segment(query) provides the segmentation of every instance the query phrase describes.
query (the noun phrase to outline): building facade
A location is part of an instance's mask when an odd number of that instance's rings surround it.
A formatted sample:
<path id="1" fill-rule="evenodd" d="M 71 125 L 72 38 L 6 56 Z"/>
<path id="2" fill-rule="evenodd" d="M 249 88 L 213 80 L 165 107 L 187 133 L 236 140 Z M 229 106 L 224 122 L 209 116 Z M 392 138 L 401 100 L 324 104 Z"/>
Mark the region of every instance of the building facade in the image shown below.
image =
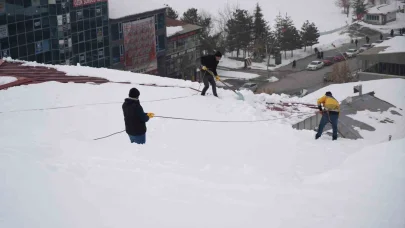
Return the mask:
<path id="1" fill-rule="evenodd" d="M 110 62 L 109 60 L 108 17 L 108 2 L 101 0 L 93 0 L 89 1 L 77 0 L 0 0 L 0 57 L 10 57 L 14 59 L 33 61 L 50 64 L 65 64 L 67 65 L 79 63 L 90 66 L 99 67 L 108 67 Z"/>
<path id="2" fill-rule="evenodd" d="M 363 19 L 365 23 L 380 25 L 384 25 L 389 22 L 395 21 L 396 20 L 396 16 L 398 9 L 396 5 L 397 4 L 383 4 L 371 8 L 366 11 L 369 11 L 365 14 Z"/>
<path id="3" fill-rule="evenodd" d="M 197 73 L 196 69 L 200 66 L 200 46 L 199 35 L 201 30 L 200 26 L 188 24 L 174 19 L 166 18 L 167 24 L 167 30 L 169 31 L 174 28 L 173 34 L 168 34 L 167 41 L 168 46 L 166 56 L 166 73 L 167 77 L 176 78 L 187 80 L 196 80 Z"/>
<path id="4" fill-rule="evenodd" d="M 111 68 L 124 70 L 133 72 L 142 73 L 154 74 L 162 76 L 166 76 L 166 67 L 165 63 L 166 47 L 166 8 L 162 8 L 151 11 L 123 17 L 122 18 L 110 19 L 111 36 L 110 34 L 111 42 L 110 52 L 111 60 Z"/>

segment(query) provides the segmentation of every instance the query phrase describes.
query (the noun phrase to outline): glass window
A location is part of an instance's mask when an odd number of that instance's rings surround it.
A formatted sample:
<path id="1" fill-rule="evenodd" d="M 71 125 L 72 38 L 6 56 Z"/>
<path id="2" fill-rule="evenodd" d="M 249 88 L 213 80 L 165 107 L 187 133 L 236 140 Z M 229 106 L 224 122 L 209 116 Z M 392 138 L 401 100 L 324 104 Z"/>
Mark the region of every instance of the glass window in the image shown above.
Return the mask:
<path id="1" fill-rule="evenodd" d="M 30 55 L 32 56 L 28 56 L 28 61 L 36 61 L 36 59 L 35 55 Z"/>
<path id="2" fill-rule="evenodd" d="M 158 18 L 158 24 L 157 22 L 158 26 L 158 29 L 161 29 L 165 27 L 165 17 L 163 13 L 161 14 L 159 14 L 157 20 Z"/>
<path id="3" fill-rule="evenodd" d="M 9 48 L 9 44 L 7 36 L 6 38 L 0 39 L 0 45 L 1 49 L 8 49 Z"/>
<path id="4" fill-rule="evenodd" d="M 49 17 L 43 17 L 42 20 L 42 28 L 48 28 L 49 26 Z"/>
<path id="5" fill-rule="evenodd" d="M 95 15 L 97 16 L 101 16 L 102 15 L 102 11 L 101 7 L 96 7 L 95 11 Z"/>
<path id="6" fill-rule="evenodd" d="M 111 27 L 111 39 L 114 41 L 119 39 L 119 35 L 118 24 L 112 24 Z"/>
<path id="7" fill-rule="evenodd" d="M 78 27 L 77 29 L 77 23 L 72 23 L 71 26 L 71 31 L 72 33 L 76 33 L 78 30 L 77 31 Z"/>
<path id="8" fill-rule="evenodd" d="M 25 23 L 23 22 L 18 22 L 17 25 L 17 32 L 18 34 L 25 33 Z"/>
<path id="9" fill-rule="evenodd" d="M 76 17 L 77 21 L 79 21 L 83 19 L 83 11 L 82 10 L 78 10 L 77 12 L 76 10 Z"/>
<path id="10" fill-rule="evenodd" d="M 16 59 L 18 59 L 18 55 L 19 53 L 18 54 L 18 49 L 16 46 L 15 48 L 11 48 L 10 50 L 10 54 L 11 58 Z"/>
<path id="11" fill-rule="evenodd" d="M 17 34 L 17 25 L 13 23 L 14 24 L 10 24 L 7 26 L 2 26 L 6 31 L 6 35 L 8 30 L 8 36 L 12 36 Z M 2 34 L 4 34 L 3 32 Z M 3 31 L 4 33 L 4 30 Z"/>
<path id="12" fill-rule="evenodd" d="M 109 35 L 108 26 L 104 26 L 103 29 L 103 36 L 108 36 Z"/>
<path id="13" fill-rule="evenodd" d="M 104 56 L 107 57 L 110 55 L 109 50 L 109 48 L 104 48 Z"/>
<path id="14" fill-rule="evenodd" d="M 92 41 L 93 39 L 97 39 L 97 34 L 96 29 L 91 29 L 90 33 Z"/>
<path id="15" fill-rule="evenodd" d="M 87 19 L 90 18 L 90 10 L 88 9 L 83 9 L 83 17 Z"/>
<path id="16" fill-rule="evenodd" d="M 78 41 L 80 42 L 84 42 L 84 32 L 80 32 L 79 34 L 78 32 Z"/>
<path id="17" fill-rule="evenodd" d="M 20 45 L 19 48 L 19 55 L 20 57 L 27 56 L 27 49 L 26 45 Z"/>
<path id="18" fill-rule="evenodd" d="M 40 3 L 42 6 L 47 5 L 51 2 L 48 0 L 40 0 Z"/>
<path id="19" fill-rule="evenodd" d="M 33 21 L 31 20 L 27 20 L 29 21 L 25 21 L 25 26 L 26 32 L 34 31 L 33 30 Z"/>
<path id="20" fill-rule="evenodd" d="M 10 48 L 11 47 L 16 47 L 18 44 L 17 36 L 13 36 L 9 37 Z"/>
<path id="21" fill-rule="evenodd" d="M 25 34 L 22 34 L 18 35 L 18 42 L 21 46 L 22 45 L 26 44 L 26 38 Z"/>
<path id="22" fill-rule="evenodd" d="M 98 48 L 98 58 L 104 58 L 104 48 L 100 48 L 99 50 Z"/>
<path id="23" fill-rule="evenodd" d="M 24 9 L 19 9 L 17 10 L 16 11 L 15 19 L 18 23 L 20 21 L 24 21 L 25 17 L 24 19 Z M 10 21 L 9 22 L 10 24 Z"/>
<path id="24" fill-rule="evenodd" d="M 33 20 L 34 30 L 42 29 L 41 21 L 40 17 L 39 19 L 35 19 Z"/>
<path id="25" fill-rule="evenodd" d="M 44 54 L 44 62 L 47 63 L 52 63 L 52 59 L 51 52 L 49 51 L 45 53 Z"/>
<path id="26" fill-rule="evenodd" d="M 79 52 L 85 52 L 86 51 L 85 46 L 85 44 L 83 43 L 79 43 Z"/>
<path id="27" fill-rule="evenodd" d="M 85 36 L 85 41 L 90 41 L 91 39 L 90 30 L 87 30 L 84 32 Z"/>
<path id="28" fill-rule="evenodd" d="M 79 56 L 79 61 L 81 64 L 85 63 L 86 57 L 85 53 L 81 53 Z"/>
<path id="29" fill-rule="evenodd" d="M 160 35 L 158 38 L 158 39 L 159 50 L 164 50 L 165 48 L 165 37 L 164 35 Z"/>
<path id="30" fill-rule="evenodd" d="M 85 30 L 90 29 L 90 20 L 84 20 L 84 28 Z"/>
<path id="31" fill-rule="evenodd" d="M 56 8 L 56 4 L 49 4 L 49 14 L 52 15 L 56 15 L 57 12 Z"/>
<path id="32" fill-rule="evenodd" d="M 89 63 L 92 61 L 92 57 L 91 52 L 86 52 L 86 62 Z"/>
<path id="33" fill-rule="evenodd" d="M 43 63 L 43 54 L 41 53 L 39 54 L 37 54 L 36 57 L 36 61 L 39 63 Z"/>
<path id="34" fill-rule="evenodd" d="M 78 31 L 84 31 L 83 21 L 81 21 L 77 23 L 78 27 Z"/>
<path id="35" fill-rule="evenodd" d="M 9 24 L 10 23 L 13 23 L 17 21 L 16 19 L 16 15 L 13 13 L 9 13 L 6 17 L 6 14 L 5 14 L 2 16 L 0 16 L 0 19 L 3 19 L 7 18 L 8 19 L 3 21 L 3 20 L 0 21 L 1 24 L 7 24 L 7 20 Z M 24 18 L 24 16 L 22 17 L 23 19 L 21 20 L 19 21 L 22 21 Z"/>
<path id="36" fill-rule="evenodd" d="M 50 30 L 46 29 L 44 30 L 43 31 L 43 39 L 50 39 Z"/>
<path id="37" fill-rule="evenodd" d="M 0 14 L 0 25 L 6 25 L 7 23 L 7 18 L 6 14 Z M 11 22 L 8 23 L 12 23 L 16 20 L 12 20 Z M 14 19 L 14 14 L 12 14 L 13 16 Z M 1 56 L 1 52 L 0 54 Z"/>
<path id="38" fill-rule="evenodd" d="M 92 50 L 91 46 L 91 42 L 85 42 L 86 51 L 91 51 Z"/>
<path id="39" fill-rule="evenodd" d="M 93 19 L 90 19 L 90 28 L 96 28 L 97 26 L 96 27 L 96 22 L 95 18 L 91 18 Z"/>
<path id="40" fill-rule="evenodd" d="M 97 17 L 99 18 L 96 18 L 97 23 L 96 24 L 97 27 L 102 27 L 103 26 L 102 22 L 102 18 L 101 17 Z"/>

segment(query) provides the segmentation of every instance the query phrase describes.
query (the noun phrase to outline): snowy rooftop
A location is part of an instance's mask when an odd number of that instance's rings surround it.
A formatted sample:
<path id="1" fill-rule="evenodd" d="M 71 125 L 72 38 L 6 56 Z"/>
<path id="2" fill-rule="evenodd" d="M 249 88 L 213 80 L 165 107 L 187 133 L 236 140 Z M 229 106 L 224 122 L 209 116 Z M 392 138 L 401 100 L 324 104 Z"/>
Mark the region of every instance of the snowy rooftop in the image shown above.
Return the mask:
<path id="1" fill-rule="evenodd" d="M 165 227 L 221 228 L 272 227 L 311 227 L 315 228 L 336 227 L 354 228 L 361 227 L 404 227 L 405 201 L 405 151 L 404 110 L 396 109 L 397 113 L 365 111 L 352 115 L 353 120 L 366 121 L 375 131 L 358 131 L 366 139 L 350 140 L 340 138 L 334 143 L 327 134 L 315 141 L 313 131 L 298 131 L 291 128 L 291 123 L 313 110 L 300 106 L 282 113 L 268 109 L 266 103 L 308 102 L 316 106 L 316 99 L 331 90 L 339 101 L 353 95 L 353 83 L 331 85 L 303 98 L 291 98 L 286 95 L 257 95 L 244 91 L 245 101 L 237 100 L 232 91 L 218 89 L 219 99 L 210 95 L 203 97 L 195 89 L 201 89 L 202 84 L 109 69 L 73 66 L 56 66 L 24 62 L 23 66 L 56 68 L 72 77 L 83 75 L 103 77 L 112 81 L 127 81 L 132 84 L 108 83 L 99 85 L 49 82 L 16 87 L 0 91 L 0 190 L 0 227 L 23 227 L 26 223 L 33 227 L 49 228 L 92 227 L 136 227 L 148 228 Z M 97 141 L 93 139 L 121 131 L 124 127 L 122 104 L 132 86 L 141 91 L 140 101 L 145 111 L 155 113 L 156 117 L 148 121 L 147 145 L 131 145 L 125 131 Z M 363 92 L 374 91 L 381 98 L 399 107 L 404 107 L 404 98 L 397 94 L 405 94 L 405 79 L 388 79 L 363 82 Z M 251 121 L 222 123 L 173 119 L 168 117 L 203 119 L 215 121 Z M 211 146 L 200 144 L 206 138 Z M 392 135 L 392 141 L 388 141 L 388 135 Z M 268 122 L 257 122 L 264 119 Z"/>
<path id="2" fill-rule="evenodd" d="M 398 5 L 395 3 L 391 3 L 393 4 L 384 4 L 373 7 L 369 9 L 368 10 L 368 14 L 386 14 L 392 12 L 396 12 L 398 9 Z"/>
<path id="3" fill-rule="evenodd" d="M 183 34 L 200 29 L 201 27 L 197 25 L 184 23 L 184 22 L 166 17 L 167 36 L 168 37 L 170 37 L 177 34 Z"/>
<path id="4" fill-rule="evenodd" d="M 378 53 L 405 53 L 405 36 L 396 36 L 391 39 L 387 40 L 382 43 L 377 44 L 375 47 L 387 47 L 386 49 Z"/>
<path id="5" fill-rule="evenodd" d="M 108 1 L 109 7 L 109 16 L 111 19 L 115 19 L 138 14 L 142 13 L 156 10 L 166 8 L 165 4 L 164 6 L 165 1 L 157 0 L 135 0 L 137 1 L 131 0 L 110 0 Z"/>

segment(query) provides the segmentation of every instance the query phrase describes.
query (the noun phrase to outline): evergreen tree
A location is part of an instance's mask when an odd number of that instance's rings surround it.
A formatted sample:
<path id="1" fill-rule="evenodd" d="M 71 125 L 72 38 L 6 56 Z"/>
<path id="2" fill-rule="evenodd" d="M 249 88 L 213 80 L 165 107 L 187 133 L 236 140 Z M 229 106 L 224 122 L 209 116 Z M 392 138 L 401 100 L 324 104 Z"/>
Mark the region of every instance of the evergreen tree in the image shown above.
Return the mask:
<path id="1" fill-rule="evenodd" d="M 179 15 L 178 15 L 177 11 L 175 11 L 172 7 L 168 6 L 167 9 L 167 17 L 173 19 L 178 19 Z"/>
<path id="2" fill-rule="evenodd" d="M 318 30 L 314 23 L 312 23 L 310 24 L 308 20 L 303 24 L 303 25 L 300 32 L 301 34 L 302 43 L 305 48 L 304 50 L 306 51 L 306 47 L 308 46 L 312 46 L 317 43 L 318 43 L 318 39 L 320 35 Z"/>
<path id="3" fill-rule="evenodd" d="M 297 49 L 302 47 L 301 38 L 299 33 L 293 24 L 293 23 L 292 19 L 288 16 L 286 14 L 285 18 L 281 17 L 281 15 L 276 16 L 276 20 L 275 31 L 276 29 L 275 35 L 277 40 L 277 44 L 280 49 L 280 50 L 284 51 L 285 55 L 285 58 L 287 58 L 286 52 L 289 50 L 291 51 L 291 55 L 293 55 L 293 50 Z"/>
<path id="4" fill-rule="evenodd" d="M 365 0 L 353 0 L 352 5 L 353 10 L 353 14 L 358 18 L 362 15 L 366 13 L 367 11 L 366 12 L 366 7 Z"/>
<path id="5" fill-rule="evenodd" d="M 226 26 L 228 50 L 230 51 L 237 50 L 237 55 L 239 58 L 240 50 L 246 51 L 250 44 L 252 40 L 253 17 L 245 10 L 237 9 L 233 13 L 232 18 L 227 22 Z"/>
<path id="6" fill-rule="evenodd" d="M 269 33 L 269 28 L 266 21 L 265 21 L 263 17 L 262 10 L 258 3 L 257 4 L 254 13 L 253 31 L 254 45 L 255 55 L 261 55 L 265 52 L 266 48 L 266 40 Z"/>

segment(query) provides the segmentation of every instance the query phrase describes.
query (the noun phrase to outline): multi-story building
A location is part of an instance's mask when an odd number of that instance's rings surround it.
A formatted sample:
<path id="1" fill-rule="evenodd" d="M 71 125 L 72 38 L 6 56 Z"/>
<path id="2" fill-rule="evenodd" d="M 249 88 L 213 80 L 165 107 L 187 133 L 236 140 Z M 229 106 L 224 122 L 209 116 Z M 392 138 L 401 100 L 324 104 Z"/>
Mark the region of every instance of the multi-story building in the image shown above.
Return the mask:
<path id="1" fill-rule="evenodd" d="M 119 7 L 114 5 L 114 8 L 110 9 L 111 47 L 111 68 L 141 73 L 155 74 L 162 76 L 166 75 L 165 57 L 166 51 L 166 22 L 165 18 L 166 12 L 166 8 L 163 4 L 158 8 L 140 13 L 136 11 L 139 9 L 129 6 L 124 6 L 118 0 L 115 4 L 121 4 Z M 126 10 L 119 10 L 124 8 Z"/>
<path id="2" fill-rule="evenodd" d="M 108 67 L 110 62 L 109 58 L 108 3 L 103 0 L 30 0 L 0 0 L 0 57 L 9 57 L 16 59 L 53 64 L 79 64 L 97 67 Z"/>
<path id="3" fill-rule="evenodd" d="M 167 77 L 177 78 L 181 78 L 187 80 L 195 80 L 197 74 L 196 70 L 200 65 L 200 47 L 199 34 L 202 28 L 200 26 L 184 23 L 184 22 L 168 18 L 166 18 L 167 34 L 167 38 L 166 67 L 166 73 Z"/>

